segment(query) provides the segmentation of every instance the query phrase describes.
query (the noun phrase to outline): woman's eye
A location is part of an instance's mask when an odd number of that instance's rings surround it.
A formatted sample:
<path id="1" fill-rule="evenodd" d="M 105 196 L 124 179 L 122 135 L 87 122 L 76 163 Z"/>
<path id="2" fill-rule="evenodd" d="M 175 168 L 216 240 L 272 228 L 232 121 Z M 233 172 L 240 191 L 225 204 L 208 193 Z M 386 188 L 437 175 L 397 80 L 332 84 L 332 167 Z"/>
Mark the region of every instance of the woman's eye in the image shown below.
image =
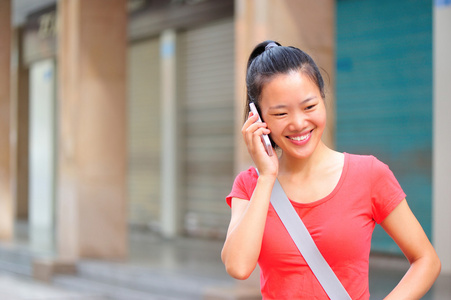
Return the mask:
<path id="1" fill-rule="evenodd" d="M 305 108 L 307 110 L 309 110 L 313 109 L 316 105 L 315 103 L 314 105 L 310 105 Z"/>
<path id="2" fill-rule="evenodd" d="M 287 114 L 285 113 L 275 113 L 272 115 L 277 116 L 283 116 Z"/>

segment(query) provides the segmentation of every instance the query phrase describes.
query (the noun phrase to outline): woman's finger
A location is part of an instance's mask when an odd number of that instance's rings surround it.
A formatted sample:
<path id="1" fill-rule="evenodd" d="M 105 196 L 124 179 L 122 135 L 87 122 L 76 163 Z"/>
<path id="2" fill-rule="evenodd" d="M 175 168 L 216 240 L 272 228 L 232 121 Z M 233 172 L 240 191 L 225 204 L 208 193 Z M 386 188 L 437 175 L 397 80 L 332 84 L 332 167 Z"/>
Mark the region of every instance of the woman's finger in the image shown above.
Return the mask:
<path id="1" fill-rule="evenodd" d="M 270 131 L 267 128 L 265 123 L 261 123 L 259 122 L 257 123 L 251 124 L 250 126 L 244 129 L 243 130 L 243 136 L 245 140 L 245 141 L 249 141 L 253 139 L 255 136 L 260 137 L 261 137 L 262 134 L 269 134 Z"/>
<path id="2" fill-rule="evenodd" d="M 258 116 L 256 115 L 251 114 L 253 113 L 249 113 L 249 116 L 245 123 L 243 124 L 242 131 L 243 132 L 250 126 L 255 123 L 258 119 Z"/>

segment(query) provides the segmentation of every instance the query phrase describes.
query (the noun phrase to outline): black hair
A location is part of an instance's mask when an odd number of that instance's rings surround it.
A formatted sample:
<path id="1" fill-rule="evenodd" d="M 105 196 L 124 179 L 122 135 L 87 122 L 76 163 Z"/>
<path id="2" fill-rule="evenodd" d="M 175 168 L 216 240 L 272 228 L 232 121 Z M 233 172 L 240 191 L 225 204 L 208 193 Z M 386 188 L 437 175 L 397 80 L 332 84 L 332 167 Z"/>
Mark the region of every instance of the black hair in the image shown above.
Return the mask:
<path id="1" fill-rule="evenodd" d="M 306 53 L 298 48 L 281 46 L 278 42 L 268 40 L 257 45 L 252 52 L 248 60 L 246 77 L 247 95 L 246 110 L 245 119 L 249 113 L 249 103 L 254 102 L 261 116 L 260 106 L 259 104 L 263 85 L 271 80 L 275 75 L 282 74 L 287 74 L 293 71 L 299 71 L 308 76 L 317 86 L 324 101 L 325 98 L 325 90 L 323 78 L 314 60 Z"/>

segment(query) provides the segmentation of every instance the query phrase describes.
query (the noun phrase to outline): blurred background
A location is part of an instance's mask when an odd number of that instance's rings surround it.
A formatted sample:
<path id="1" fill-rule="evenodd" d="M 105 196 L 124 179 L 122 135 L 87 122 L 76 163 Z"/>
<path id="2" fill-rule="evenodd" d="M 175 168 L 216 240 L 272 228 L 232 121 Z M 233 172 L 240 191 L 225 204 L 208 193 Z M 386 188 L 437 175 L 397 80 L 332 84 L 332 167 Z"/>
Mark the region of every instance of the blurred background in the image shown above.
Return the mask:
<path id="1" fill-rule="evenodd" d="M 219 257 L 231 212 L 224 199 L 229 192 L 236 174 L 251 164 L 239 132 L 243 119 L 245 98 L 245 72 L 248 55 L 257 43 L 269 39 L 300 48 L 311 54 L 322 70 L 327 84 L 328 129 L 324 136 L 325 142 L 340 151 L 374 155 L 389 165 L 406 193 L 409 204 L 436 248 L 442 261 L 442 278 L 427 299 L 451 299 L 451 201 L 451 133 L 451 100 L 451 0 L 319 0 L 0 0 L 0 271 L 36 279 L 82 293 L 89 299 L 258 299 L 258 273 L 245 283 L 236 283 L 225 274 Z M 375 229 L 372 246 L 372 295 L 380 298 L 393 287 L 407 266 L 397 245 L 379 228 Z M 72 294 L 58 294 L 61 299 L 70 299 Z M 20 283 L 8 278 L 10 287 Z"/>

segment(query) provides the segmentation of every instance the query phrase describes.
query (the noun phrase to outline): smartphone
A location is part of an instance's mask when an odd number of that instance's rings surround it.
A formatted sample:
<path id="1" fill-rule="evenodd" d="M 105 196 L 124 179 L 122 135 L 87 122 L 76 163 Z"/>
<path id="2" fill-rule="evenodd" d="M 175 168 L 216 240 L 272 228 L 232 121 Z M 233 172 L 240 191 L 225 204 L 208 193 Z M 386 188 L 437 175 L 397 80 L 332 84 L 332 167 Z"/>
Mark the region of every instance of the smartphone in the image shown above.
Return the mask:
<path id="1" fill-rule="evenodd" d="M 266 151 L 269 156 L 272 156 L 273 154 L 273 149 L 268 135 L 264 134 L 263 134 L 261 138 L 264 145 Z M 262 122 L 262 121 L 255 105 L 252 101 L 249 105 L 250 107 L 250 109 L 253 114 L 258 116 L 258 121 L 256 122 Z"/>

